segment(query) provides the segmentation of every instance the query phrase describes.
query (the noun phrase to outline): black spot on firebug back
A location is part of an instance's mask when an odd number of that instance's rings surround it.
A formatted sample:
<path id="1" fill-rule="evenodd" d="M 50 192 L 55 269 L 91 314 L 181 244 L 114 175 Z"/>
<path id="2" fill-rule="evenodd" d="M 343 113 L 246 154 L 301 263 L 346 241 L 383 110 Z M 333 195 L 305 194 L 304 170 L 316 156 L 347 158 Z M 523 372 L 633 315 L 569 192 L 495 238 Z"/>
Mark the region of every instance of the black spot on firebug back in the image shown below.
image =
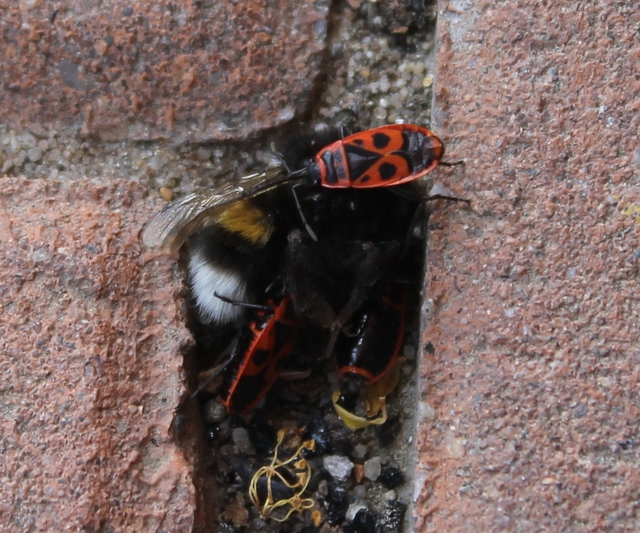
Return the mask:
<path id="1" fill-rule="evenodd" d="M 379 132 L 373 135 L 373 142 L 376 149 L 380 150 L 385 148 L 389 144 L 391 139 L 387 134 Z"/>
<path id="2" fill-rule="evenodd" d="M 396 170 L 397 172 L 396 166 L 390 163 L 382 163 L 379 168 L 379 173 L 382 180 L 385 181 L 392 179 L 396 174 Z"/>

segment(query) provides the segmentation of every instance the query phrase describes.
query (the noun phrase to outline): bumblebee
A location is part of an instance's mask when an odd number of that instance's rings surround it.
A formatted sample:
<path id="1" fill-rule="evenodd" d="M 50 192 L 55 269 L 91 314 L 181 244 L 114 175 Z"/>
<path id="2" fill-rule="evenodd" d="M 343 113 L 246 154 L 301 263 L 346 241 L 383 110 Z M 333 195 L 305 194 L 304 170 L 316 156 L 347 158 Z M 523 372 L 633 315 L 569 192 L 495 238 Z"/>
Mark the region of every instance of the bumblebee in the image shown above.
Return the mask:
<path id="1" fill-rule="evenodd" d="M 204 324 L 237 324 L 244 314 L 242 306 L 235 306 L 217 297 L 216 293 L 238 302 L 256 302 L 274 280 L 279 269 L 278 263 L 287 245 L 287 237 L 293 225 L 305 220 L 290 176 L 300 177 L 314 154 L 322 147 L 340 137 L 340 132 L 326 128 L 318 132 L 301 134 L 294 143 L 287 143 L 282 150 L 277 152 L 279 163 L 265 171 L 245 176 L 232 183 L 224 183 L 215 190 L 190 194 L 169 203 L 147 223 L 142 235 L 143 243 L 152 248 L 164 248 L 176 253 L 185 243 L 188 259 L 188 283 L 199 320 Z"/>
<path id="2" fill-rule="evenodd" d="M 288 213 L 286 191 L 270 191 L 258 196 L 237 202 L 213 215 L 207 227 L 193 235 L 187 242 L 189 288 L 200 320 L 204 324 L 238 323 L 244 312 L 242 307 L 228 303 L 216 296 L 219 294 L 236 301 L 245 302 L 257 302 L 273 280 L 272 273 L 277 272 L 279 263 L 286 240 L 286 232 Z"/>

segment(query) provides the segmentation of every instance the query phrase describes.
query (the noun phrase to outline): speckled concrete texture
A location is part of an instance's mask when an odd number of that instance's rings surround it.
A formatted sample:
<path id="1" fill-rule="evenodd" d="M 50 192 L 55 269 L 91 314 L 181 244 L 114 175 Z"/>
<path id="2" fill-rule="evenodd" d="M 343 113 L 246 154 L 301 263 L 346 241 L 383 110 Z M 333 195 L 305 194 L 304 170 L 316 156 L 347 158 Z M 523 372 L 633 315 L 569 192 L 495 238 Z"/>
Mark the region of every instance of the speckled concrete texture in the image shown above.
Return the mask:
<path id="1" fill-rule="evenodd" d="M 564 3 L 530 0 L 499 4 L 483 0 L 440 2 L 435 128 L 447 138 L 450 159 L 464 158 L 467 166 L 450 170 L 449 186 L 472 201 L 471 210 L 457 205 L 443 206 L 432 216 L 428 257 L 425 350 L 421 368 L 423 400 L 418 436 L 419 458 L 416 473 L 416 531 L 495 532 L 628 532 L 640 530 L 640 338 L 640 291 L 638 287 L 640 254 L 640 84 L 637 67 L 640 63 L 640 11 L 635 0 L 613 2 L 601 0 Z"/>
<path id="2" fill-rule="evenodd" d="M 159 203 L 148 199 L 145 189 L 132 183 L 117 182 L 102 186 L 79 182 L 67 184 L 3 177 L 0 204 L 0 426 L 0 531 L 28 532 L 45 531 L 191 531 L 194 518 L 195 492 L 191 478 L 192 464 L 175 443 L 170 429 L 180 394 L 184 391 L 181 352 L 190 342 L 184 326 L 179 294 L 180 282 L 170 257 L 141 250 L 138 231 Z"/>
<path id="3" fill-rule="evenodd" d="M 258 130 L 280 125 L 307 110 L 326 44 L 328 4 L 325 0 L 277 0 L 177 2 L 132 2 L 118 0 L 104 4 L 92 2 L 50 2 L 13 0 L 0 4 L 0 67 L 3 90 L 0 111 L 4 121 L 44 136 L 49 130 L 71 134 L 79 129 L 84 135 L 96 135 L 105 140 L 170 138 L 172 142 L 242 139 Z"/>

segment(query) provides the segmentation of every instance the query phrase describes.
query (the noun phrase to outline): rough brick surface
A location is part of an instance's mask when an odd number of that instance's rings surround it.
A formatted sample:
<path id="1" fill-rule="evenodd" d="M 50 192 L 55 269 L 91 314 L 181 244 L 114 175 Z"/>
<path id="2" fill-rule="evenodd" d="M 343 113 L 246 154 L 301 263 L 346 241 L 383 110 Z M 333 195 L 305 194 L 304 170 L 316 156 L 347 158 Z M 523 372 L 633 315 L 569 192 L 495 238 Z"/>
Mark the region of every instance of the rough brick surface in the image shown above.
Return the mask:
<path id="1" fill-rule="evenodd" d="M 283 124 L 307 109 L 326 43 L 328 6 L 326 1 L 275 1 L 131 2 L 120 0 L 106 3 L 18 1 L 0 3 L 0 65 L 3 93 L 0 108 L 3 121 L 43 134 L 51 130 L 71 134 L 77 130 L 109 140 L 170 138 L 173 142 L 241 139 L 258 130 Z"/>
<path id="2" fill-rule="evenodd" d="M 68 185 L 40 181 L 3 178 L 0 205 L 0 455 L 0 531 L 191 531 L 196 496 L 191 479 L 192 466 L 169 434 L 176 405 L 184 389 L 180 352 L 188 342 L 178 301 L 179 279 L 172 275 L 173 259 L 143 251 L 137 233 L 158 202 L 150 202 L 144 189 L 132 183 L 115 183 L 100 187 L 79 181 Z"/>
<path id="3" fill-rule="evenodd" d="M 422 338 L 435 346 L 435 354 L 424 356 L 422 368 L 424 400 L 436 409 L 436 421 L 423 420 L 418 433 L 417 531 L 638 531 L 640 423 L 640 293 L 638 289 L 640 253 L 640 83 L 638 79 L 640 12 L 635 1 L 558 3 L 527 0 L 498 5 L 484 0 L 441 2 L 436 107 L 434 114 L 438 131 L 447 132 L 450 158 L 465 158 L 466 168 L 452 170 L 451 187 L 474 202 L 471 210 L 455 205 L 442 209 L 432 218 L 427 272 L 428 322 Z"/>

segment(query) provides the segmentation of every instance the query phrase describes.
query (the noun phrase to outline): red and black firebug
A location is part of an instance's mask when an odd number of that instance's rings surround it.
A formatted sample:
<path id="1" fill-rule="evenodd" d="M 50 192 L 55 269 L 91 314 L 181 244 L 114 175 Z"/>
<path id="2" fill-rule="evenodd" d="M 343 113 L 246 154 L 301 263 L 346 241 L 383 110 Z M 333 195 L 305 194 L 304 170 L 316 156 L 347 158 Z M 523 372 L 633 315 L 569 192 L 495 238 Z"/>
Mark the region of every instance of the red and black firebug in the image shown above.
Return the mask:
<path id="1" fill-rule="evenodd" d="M 329 188 L 368 188 L 392 186 L 410 182 L 421 178 L 433 170 L 440 164 L 445 151 L 444 144 L 433 132 L 420 126 L 408 124 L 393 124 L 359 132 L 336 141 L 318 152 L 306 171 L 311 181 Z"/>

